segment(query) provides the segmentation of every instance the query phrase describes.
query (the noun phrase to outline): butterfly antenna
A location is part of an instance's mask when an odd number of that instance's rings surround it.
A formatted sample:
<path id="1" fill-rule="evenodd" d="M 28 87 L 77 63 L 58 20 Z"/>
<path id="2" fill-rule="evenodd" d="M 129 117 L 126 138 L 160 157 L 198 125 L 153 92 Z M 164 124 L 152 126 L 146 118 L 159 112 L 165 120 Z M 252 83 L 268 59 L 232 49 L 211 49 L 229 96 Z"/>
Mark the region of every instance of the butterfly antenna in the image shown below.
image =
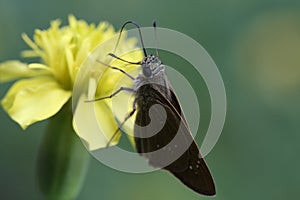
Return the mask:
<path id="1" fill-rule="evenodd" d="M 153 21 L 154 35 L 155 39 L 155 43 L 156 49 L 155 47 L 156 53 L 156 57 L 160 56 L 158 54 L 158 44 L 157 33 L 156 24 L 156 20 Z"/>
<path id="2" fill-rule="evenodd" d="M 118 46 L 121 36 L 122 33 L 124 29 L 127 24 L 131 24 L 135 25 L 138 30 L 141 43 L 143 51 L 145 57 L 147 57 L 147 54 L 144 44 L 142 37 L 142 36 L 139 24 L 135 23 L 137 22 L 132 21 L 129 21 L 125 22 L 121 28 L 117 42 L 114 50 L 114 54 L 115 54 L 117 46 Z"/>

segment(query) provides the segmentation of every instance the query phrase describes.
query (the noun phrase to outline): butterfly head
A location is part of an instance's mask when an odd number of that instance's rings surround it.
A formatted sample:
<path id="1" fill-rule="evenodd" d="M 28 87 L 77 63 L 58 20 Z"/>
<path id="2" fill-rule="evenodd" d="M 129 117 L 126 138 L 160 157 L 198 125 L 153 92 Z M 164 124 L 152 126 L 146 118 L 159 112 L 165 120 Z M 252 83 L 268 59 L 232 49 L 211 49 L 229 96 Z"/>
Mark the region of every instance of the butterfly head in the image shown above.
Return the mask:
<path id="1" fill-rule="evenodd" d="M 142 70 L 142 75 L 146 78 L 151 78 L 158 74 L 164 70 L 164 67 L 162 63 L 157 56 L 152 55 L 148 55 L 143 59 L 141 64 Z"/>

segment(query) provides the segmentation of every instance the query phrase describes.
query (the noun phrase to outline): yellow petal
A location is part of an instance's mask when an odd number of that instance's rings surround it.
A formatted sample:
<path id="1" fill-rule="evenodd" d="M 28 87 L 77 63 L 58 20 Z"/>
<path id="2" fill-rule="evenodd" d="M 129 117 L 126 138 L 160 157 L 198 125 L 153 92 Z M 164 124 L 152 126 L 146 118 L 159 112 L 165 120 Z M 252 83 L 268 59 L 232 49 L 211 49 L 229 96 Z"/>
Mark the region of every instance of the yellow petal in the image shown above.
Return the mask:
<path id="1" fill-rule="evenodd" d="M 23 33 L 22 36 L 23 39 L 28 46 L 32 48 L 37 55 L 41 57 L 45 57 L 45 55 L 43 51 L 37 46 L 38 45 L 34 43 L 27 35 Z"/>
<path id="2" fill-rule="evenodd" d="M 12 61 L 7 61 L 0 64 L 0 82 L 5 82 L 14 80 L 19 78 L 36 76 L 38 75 L 42 75 L 49 74 L 49 71 L 45 70 L 40 70 L 30 69 L 27 64 L 14 60 L 10 60 Z"/>
<path id="3" fill-rule="evenodd" d="M 84 93 L 79 96 L 74 93 L 73 99 L 73 103 L 77 104 L 74 112 L 73 119 L 73 125 L 74 129 L 81 139 L 85 140 L 85 145 L 87 149 L 91 151 L 106 147 L 109 141 L 112 137 L 118 127 L 116 123 L 115 119 L 111 110 L 108 106 L 105 101 L 86 102 L 85 100 L 89 99 L 93 99 L 93 95 L 96 89 L 96 79 L 90 77 L 87 97 Z M 109 145 L 116 145 L 118 142 L 121 135 L 120 132 L 114 136 Z"/>
<path id="4" fill-rule="evenodd" d="M 25 58 L 34 58 L 39 56 L 35 51 L 31 50 L 25 50 L 21 52 L 21 56 Z"/>
<path id="5" fill-rule="evenodd" d="M 133 108 L 133 99 L 128 99 L 131 95 L 126 92 L 122 92 L 110 100 L 106 100 L 86 103 L 84 100 L 91 100 L 100 97 L 107 96 L 114 92 L 122 86 L 128 87 L 132 87 L 132 80 L 120 72 L 101 65 L 100 63 L 97 63 L 96 70 L 89 73 L 85 77 L 85 73 L 81 73 L 82 82 L 79 85 L 77 81 L 77 86 L 85 88 L 85 84 L 88 84 L 87 90 L 82 93 L 86 93 L 80 100 L 76 100 L 77 103 L 74 118 L 74 128 L 79 136 L 84 140 L 87 148 L 91 151 L 106 147 L 108 140 L 112 138 L 113 135 L 118 128 L 117 122 L 122 123 L 128 114 Z M 133 135 L 133 127 L 135 116 L 132 116 L 121 128 L 126 133 L 131 143 L 135 147 Z M 137 76 L 139 69 L 136 65 L 126 65 L 126 68 L 118 65 L 124 65 L 124 63 L 116 60 L 112 63 L 113 66 L 117 66 L 124 69 L 133 76 Z M 119 141 L 122 132 L 118 132 L 109 145 L 116 145 Z M 73 103 L 76 98 L 76 93 L 73 97 Z M 133 59 L 128 56 L 128 61 Z M 97 79 L 101 76 L 100 80 Z M 97 91 L 95 96 L 95 90 Z"/>
<path id="6" fill-rule="evenodd" d="M 4 98 L 1 102 L 3 107 L 13 120 L 20 124 L 20 125 L 24 130 L 30 125 L 34 123 L 48 118 L 52 116 L 58 112 L 61 108 L 68 100 L 71 96 L 71 92 L 61 89 L 58 83 L 54 81 L 51 77 L 40 77 L 18 81 L 12 86 Z"/>
<path id="7" fill-rule="evenodd" d="M 118 129 L 117 125 L 111 111 L 104 102 L 90 103 L 92 102 L 84 102 L 88 98 L 83 95 L 78 102 L 74 115 L 73 120 L 73 126 L 75 131 L 82 140 L 85 141 L 85 145 L 89 151 L 91 151 L 106 147 L 108 143 L 108 140 L 112 137 L 113 133 Z M 118 143 L 121 133 L 120 135 L 120 131 L 113 139 L 109 145 L 115 145 Z"/>
<path id="8" fill-rule="evenodd" d="M 43 64 L 37 63 L 32 63 L 28 65 L 28 68 L 33 69 L 39 69 L 48 71 L 52 73 L 53 70 L 49 67 Z"/>
<path id="9" fill-rule="evenodd" d="M 119 89 L 119 88 L 124 87 L 133 88 L 133 83 L 131 79 L 119 72 L 115 70 L 107 69 L 103 74 L 98 84 L 97 90 L 97 94 L 96 98 L 99 97 L 108 96 Z M 120 123 L 124 122 L 125 119 L 128 115 L 133 109 L 133 103 L 135 98 L 131 92 L 122 91 L 117 95 L 109 100 L 106 100 L 106 107 L 103 106 L 99 108 L 106 109 L 104 108 L 110 109 L 111 114 L 114 120 Z M 134 147 L 135 145 L 133 135 L 133 131 L 135 118 L 135 114 L 131 118 L 126 121 L 121 128 L 126 134 Z M 135 77 L 139 73 L 139 69 L 135 66 L 127 66 L 127 72 Z M 108 124 L 102 124 L 101 118 L 102 120 L 104 113 L 100 110 L 96 112 L 96 115 L 99 120 L 99 125 L 102 127 L 106 125 Z M 101 101 L 94 102 L 96 105 L 101 103 Z M 105 132 L 106 136 L 113 133 Z M 89 97 L 90 100 L 96 97 Z"/>

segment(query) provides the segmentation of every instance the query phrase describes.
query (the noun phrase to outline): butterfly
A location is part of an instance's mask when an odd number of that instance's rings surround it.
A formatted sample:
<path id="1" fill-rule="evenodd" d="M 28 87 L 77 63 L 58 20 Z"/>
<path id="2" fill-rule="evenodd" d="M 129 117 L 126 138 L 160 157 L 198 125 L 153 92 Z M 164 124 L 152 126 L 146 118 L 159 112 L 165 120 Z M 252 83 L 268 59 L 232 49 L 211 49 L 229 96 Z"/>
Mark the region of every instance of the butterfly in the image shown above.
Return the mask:
<path id="1" fill-rule="evenodd" d="M 165 73 L 165 66 L 159 58 L 157 48 L 156 55 L 148 55 L 144 46 L 140 27 L 135 21 L 126 21 L 123 25 L 120 31 L 119 38 L 116 47 L 117 47 L 121 34 L 127 24 L 131 24 L 137 27 L 142 45 L 144 56 L 143 61 L 135 62 L 126 61 L 113 53 L 108 54 L 111 56 L 122 61 L 140 66 L 141 72 L 137 77 L 133 77 L 122 69 L 104 63 L 100 61 L 99 62 L 115 70 L 117 70 L 129 77 L 134 82 L 134 88 L 122 87 L 109 96 L 97 98 L 91 101 L 96 101 L 114 97 L 120 92 L 125 91 L 133 92 L 135 96 L 132 111 L 128 113 L 124 120 L 110 139 L 107 147 L 113 138 L 120 130 L 126 121 L 136 113 L 134 132 L 134 140 L 137 152 L 142 156 L 148 159 L 149 165 L 166 170 L 172 174 L 188 187 L 198 193 L 211 196 L 216 194 L 215 184 L 212 176 L 204 160 L 201 155 L 198 147 L 192 135 L 182 109 L 179 101 Z M 156 22 L 154 21 L 153 26 L 156 34 Z M 160 127 L 157 131 L 157 127 Z"/>

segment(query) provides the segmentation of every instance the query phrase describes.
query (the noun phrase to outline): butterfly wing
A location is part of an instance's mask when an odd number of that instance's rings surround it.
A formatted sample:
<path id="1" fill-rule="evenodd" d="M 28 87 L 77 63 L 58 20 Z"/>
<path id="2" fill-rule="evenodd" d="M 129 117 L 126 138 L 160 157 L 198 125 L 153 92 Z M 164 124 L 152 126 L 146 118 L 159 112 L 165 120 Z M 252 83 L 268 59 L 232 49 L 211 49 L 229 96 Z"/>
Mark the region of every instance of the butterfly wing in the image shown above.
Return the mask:
<path id="1" fill-rule="evenodd" d="M 137 151 L 149 160 L 149 164 L 155 167 L 162 168 L 170 172 L 187 186 L 200 194 L 209 195 L 215 195 L 215 188 L 213 179 L 205 162 L 200 154 L 199 149 L 194 141 L 189 129 L 178 100 L 171 86 L 168 83 L 168 87 L 154 84 L 142 85 L 137 92 L 137 109 L 136 124 L 134 132 Z M 150 123 L 154 127 L 149 127 Z M 157 126 L 159 130 L 154 130 Z M 152 135 L 156 131 L 157 133 Z"/>

